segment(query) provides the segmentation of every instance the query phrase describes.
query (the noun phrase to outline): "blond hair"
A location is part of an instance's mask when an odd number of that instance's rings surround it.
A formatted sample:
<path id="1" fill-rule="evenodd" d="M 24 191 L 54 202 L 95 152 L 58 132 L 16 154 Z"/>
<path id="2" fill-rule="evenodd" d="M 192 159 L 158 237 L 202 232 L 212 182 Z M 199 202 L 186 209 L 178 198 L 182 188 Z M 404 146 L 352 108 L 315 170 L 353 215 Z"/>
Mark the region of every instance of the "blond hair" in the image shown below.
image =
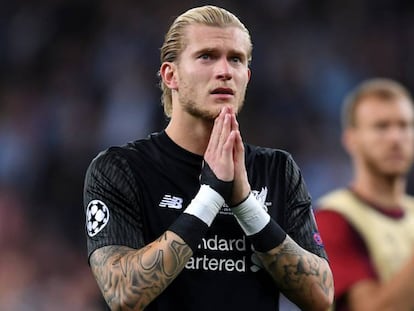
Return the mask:
<path id="1" fill-rule="evenodd" d="M 239 28 L 247 34 L 250 44 L 248 52 L 248 61 L 251 62 L 252 46 L 249 32 L 242 22 L 233 14 L 222 8 L 209 5 L 193 8 L 183 13 L 175 19 L 165 36 L 164 42 L 161 48 L 160 58 L 161 64 L 164 62 L 173 62 L 178 60 L 180 53 L 184 50 L 185 46 L 184 36 L 186 27 L 193 24 L 199 24 L 218 27 L 223 27 L 234 26 Z M 172 111 L 172 96 L 171 89 L 169 89 L 161 79 L 160 82 L 160 87 L 162 91 L 162 96 L 161 100 L 163 105 L 166 116 L 170 118 Z"/>
<path id="2" fill-rule="evenodd" d="M 375 78 L 366 80 L 361 83 L 347 95 L 344 101 L 342 109 L 342 124 L 343 128 L 356 127 L 356 114 L 355 112 L 359 103 L 364 99 L 371 97 L 377 98 L 381 100 L 387 100 L 389 101 L 401 98 L 405 98 L 413 103 L 411 95 L 407 88 L 398 82 L 394 80 L 386 78 Z"/>

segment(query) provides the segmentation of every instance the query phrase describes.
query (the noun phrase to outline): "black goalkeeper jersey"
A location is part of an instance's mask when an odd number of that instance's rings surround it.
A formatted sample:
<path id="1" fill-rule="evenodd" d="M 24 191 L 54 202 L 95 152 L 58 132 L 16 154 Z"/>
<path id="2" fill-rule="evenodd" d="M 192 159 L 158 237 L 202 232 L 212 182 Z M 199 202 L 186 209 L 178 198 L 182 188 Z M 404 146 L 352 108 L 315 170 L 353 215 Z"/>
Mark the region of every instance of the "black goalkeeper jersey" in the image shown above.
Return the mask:
<path id="1" fill-rule="evenodd" d="M 84 193 L 84 204 L 86 216 L 87 246 L 89 256 L 95 249 L 108 245 L 122 245 L 137 249 L 157 239 L 174 221 L 190 203 L 199 190 L 199 178 L 203 157 L 189 152 L 176 145 L 164 131 L 150 135 L 147 139 L 136 141 L 121 147 L 112 147 L 98 155 L 92 162 L 86 173 Z M 184 269 L 168 288 L 149 305 L 146 310 L 195 310 L 199 311 L 208 310 L 278 310 L 279 291 L 269 274 L 263 269 L 250 244 L 228 206 L 223 206 L 210 228 Z M 253 194 L 267 209 L 271 217 L 276 220 L 286 233 L 302 247 L 326 259 L 325 252 L 319 238 L 313 215 L 310 197 L 299 169 L 289 154 L 285 151 L 254 146 L 245 144 L 247 174 Z"/>

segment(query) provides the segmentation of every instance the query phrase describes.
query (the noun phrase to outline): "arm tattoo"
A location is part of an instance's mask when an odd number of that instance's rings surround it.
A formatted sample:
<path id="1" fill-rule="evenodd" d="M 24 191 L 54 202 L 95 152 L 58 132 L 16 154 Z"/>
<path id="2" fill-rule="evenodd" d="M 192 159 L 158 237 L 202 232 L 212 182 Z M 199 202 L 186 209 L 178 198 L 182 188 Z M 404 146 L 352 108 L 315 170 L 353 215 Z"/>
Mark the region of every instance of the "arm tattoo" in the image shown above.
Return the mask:
<path id="1" fill-rule="evenodd" d="M 166 232 L 157 240 L 139 250 L 135 250 L 124 246 L 106 246 L 96 250 L 91 256 L 90 263 L 94 275 L 105 299 L 112 310 L 142 310 L 165 289 L 182 270 L 192 254 L 191 249 L 174 235 L 170 233 Z"/>
<path id="2" fill-rule="evenodd" d="M 325 295 L 329 295 L 333 287 L 333 283 L 330 270 L 326 261 L 322 258 L 303 249 L 299 246 L 288 236 L 281 245 L 267 253 L 257 253 L 265 267 L 271 275 L 282 292 L 288 296 L 293 297 L 304 293 L 313 296 L 315 292 L 315 287 L 320 288 L 316 291 L 322 291 Z M 306 291 L 306 288 L 311 289 Z"/>

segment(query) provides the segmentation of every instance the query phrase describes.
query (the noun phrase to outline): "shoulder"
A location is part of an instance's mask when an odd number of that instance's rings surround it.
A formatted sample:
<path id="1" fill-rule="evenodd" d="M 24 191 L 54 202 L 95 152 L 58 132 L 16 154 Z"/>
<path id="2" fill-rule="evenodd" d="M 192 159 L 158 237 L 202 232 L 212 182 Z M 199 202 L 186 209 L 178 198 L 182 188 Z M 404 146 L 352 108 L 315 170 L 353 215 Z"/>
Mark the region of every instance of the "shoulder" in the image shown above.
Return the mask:
<path id="1" fill-rule="evenodd" d="M 339 188 L 325 194 L 320 197 L 317 201 L 322 206 L 329 203 L 329 202 L 348 197 L 353 194 L 347 189 L 345 188 Z"/>
<path id="2" fill-rule="evenodd" d="M 246 154 L 247 156 L 266 157 L 273 157 L 282 159 L 286 159 L 291 157 L 290 153 L 285 150 L 281 149 L 266 147 L 259 146 L 250 144 L 245 144 Z"/>
<path id="3" fill-rule="evenodd" d="M 404 207 L 414 212 L 414 196 L 408 195 L 407 194 L 404 198 Z"/>
<path id="4" fill-rule="evenodd" d="M 316 210 L 315 215 L 317 226 L 322 238 L 326 250 L 329 257 L 336 260 L 344 254 L 344 250 L 352 248 L 357 245 L 361 244 L 361 238 L 358 233 L 345 217 L 336 211 L 328 210 Z"/>
<path id="5" fill-rule="evenodd" d="M 318 210 L 331 209 L 339 210 L 342 208 L 336 208 L 339 206 L 347 206 L 352 205 L 351 203 L 354 199 L 354 197 L 352 193 L 349 189 L 345 188 L 339 188 L 325 194 L 316 200 L 316 206 Z"/>
<path id="6" fill-rule="evenodd" d="M 117 167 L 127 166 L 129 161 L 134 157 L 138 157 L 142 156 L 146 157 L 151 156 L 151 153 L 154 153 L 158 133 L 154 133 L 145 138 L 129 142 L 123 145 L 117 146 L 112 146 L 106 149 L 99 152 L 92 160 L 89 167 L 102 168 L 109 166 L 119 166 Z"/>
<path id="7" fill-rule="evenodd" d="M 339 231 L 344 233 L 347 232 L 354 231 L 344 216 L 336 211 L 317 208 L 315 211 L 315 216 L 318 226 L 321 231 Z"/>
<path id="8" fill-rule="evenodd" d="M 122 147 L 115 146 L 104 150 L 98 153 L 92 160 L 89 166 L 88 171 L 105 171 L 115 167 L 120 168 L 127 165 L 126 155 L 126 150 Z"/>
<path id="9" fill-rule="evenodd" d="M 298 166 L 293 159 L 292 155 L 284 150 L 247 144 L 245 145 L 246 165 L 247 170 L 254 171 L 262 176 L 266 176 L 270 179 L 275 178 L 281 182 L 291 185 L 297 184 L 298 180 L 301 180 L 301 174 Z"/>
<path id="10" fill-rule="evenodd" d="M 331 238 L 335 237 L 339 238 L 343 237 L 347 237 L 353 234 L 354 230 L 350 224 L 345 216 L 341 211 L 333 208 L 332 207 L 337 205 L 337 202 L 342 200 L 344 196 L 348 196 L 348 190 L 340 188 L 327 193 L 318 199 L 316 204 L 315 211 L 315 216 L 319 230 L 325 235 L 329 235 Z M 334 241 L 337 243 L 338 241 Z"/>
<path id="11" fill-rule="evenodd" d="M 279 168 L 283 168 L 295 166 L 296 168 L 296 164 L 293 159 L 291 154 L 285 150 L 281 149 L 272 148 L 253 145 L 249 144 L 245 144 L 245 148 L 246 160 L 247 163 L 259 163 L 267 167 L 272 166 L 276 166 Z"/>

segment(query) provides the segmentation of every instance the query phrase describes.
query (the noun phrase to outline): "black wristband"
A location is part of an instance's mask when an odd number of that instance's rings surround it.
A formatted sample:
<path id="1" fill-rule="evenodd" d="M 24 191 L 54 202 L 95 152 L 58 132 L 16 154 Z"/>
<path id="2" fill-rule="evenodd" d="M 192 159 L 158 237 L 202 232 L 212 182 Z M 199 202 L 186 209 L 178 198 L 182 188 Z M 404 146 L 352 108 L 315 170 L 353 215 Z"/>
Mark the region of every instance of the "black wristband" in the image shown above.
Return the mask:
<path id="1" fill-rule="evenodd" d="M 209 227 L 207 224 L 197 217 L 187 213 L 183 213 L 170 225 L 169 230 L 175 233 L 180 236 L 192 250 L 194 254 L 201 240 L 205 235 Z"/>
<path id="2" fill-rule="evenodd" d="M 201 173 L 200 180 L 201 184 L 204 184 L 209 186 L 222 196 L 225 201 L 226 202 L 230 202 L 231 197 L 232 193 L 233 181 L 223 181 L 217 178 L 217 177 L 212 170 L 206 161 L 203 161 L 203 165 Z"/>
<path id="3" fill-rule="evenodd" d="M 285 239 L 287 235 L 285 231 L 281 228 L 279 224 L 277 223 L 271 218 L 269 222 L 262 230 L 255 234 L 248 236 L 249 239 L 252 243 L 256 251 L 261 252 L 266 252 L 280 245 Z"/>
<path id="4" fill-rule="evenodd" d="M 250 191 L 249 194 L 243 199 L 239 202 L 231 205 L 231 206 L 228 207 L 232 208 L 236 207 L 238 206 L 245 202 L 249 197 L 251 193 Z"/>

